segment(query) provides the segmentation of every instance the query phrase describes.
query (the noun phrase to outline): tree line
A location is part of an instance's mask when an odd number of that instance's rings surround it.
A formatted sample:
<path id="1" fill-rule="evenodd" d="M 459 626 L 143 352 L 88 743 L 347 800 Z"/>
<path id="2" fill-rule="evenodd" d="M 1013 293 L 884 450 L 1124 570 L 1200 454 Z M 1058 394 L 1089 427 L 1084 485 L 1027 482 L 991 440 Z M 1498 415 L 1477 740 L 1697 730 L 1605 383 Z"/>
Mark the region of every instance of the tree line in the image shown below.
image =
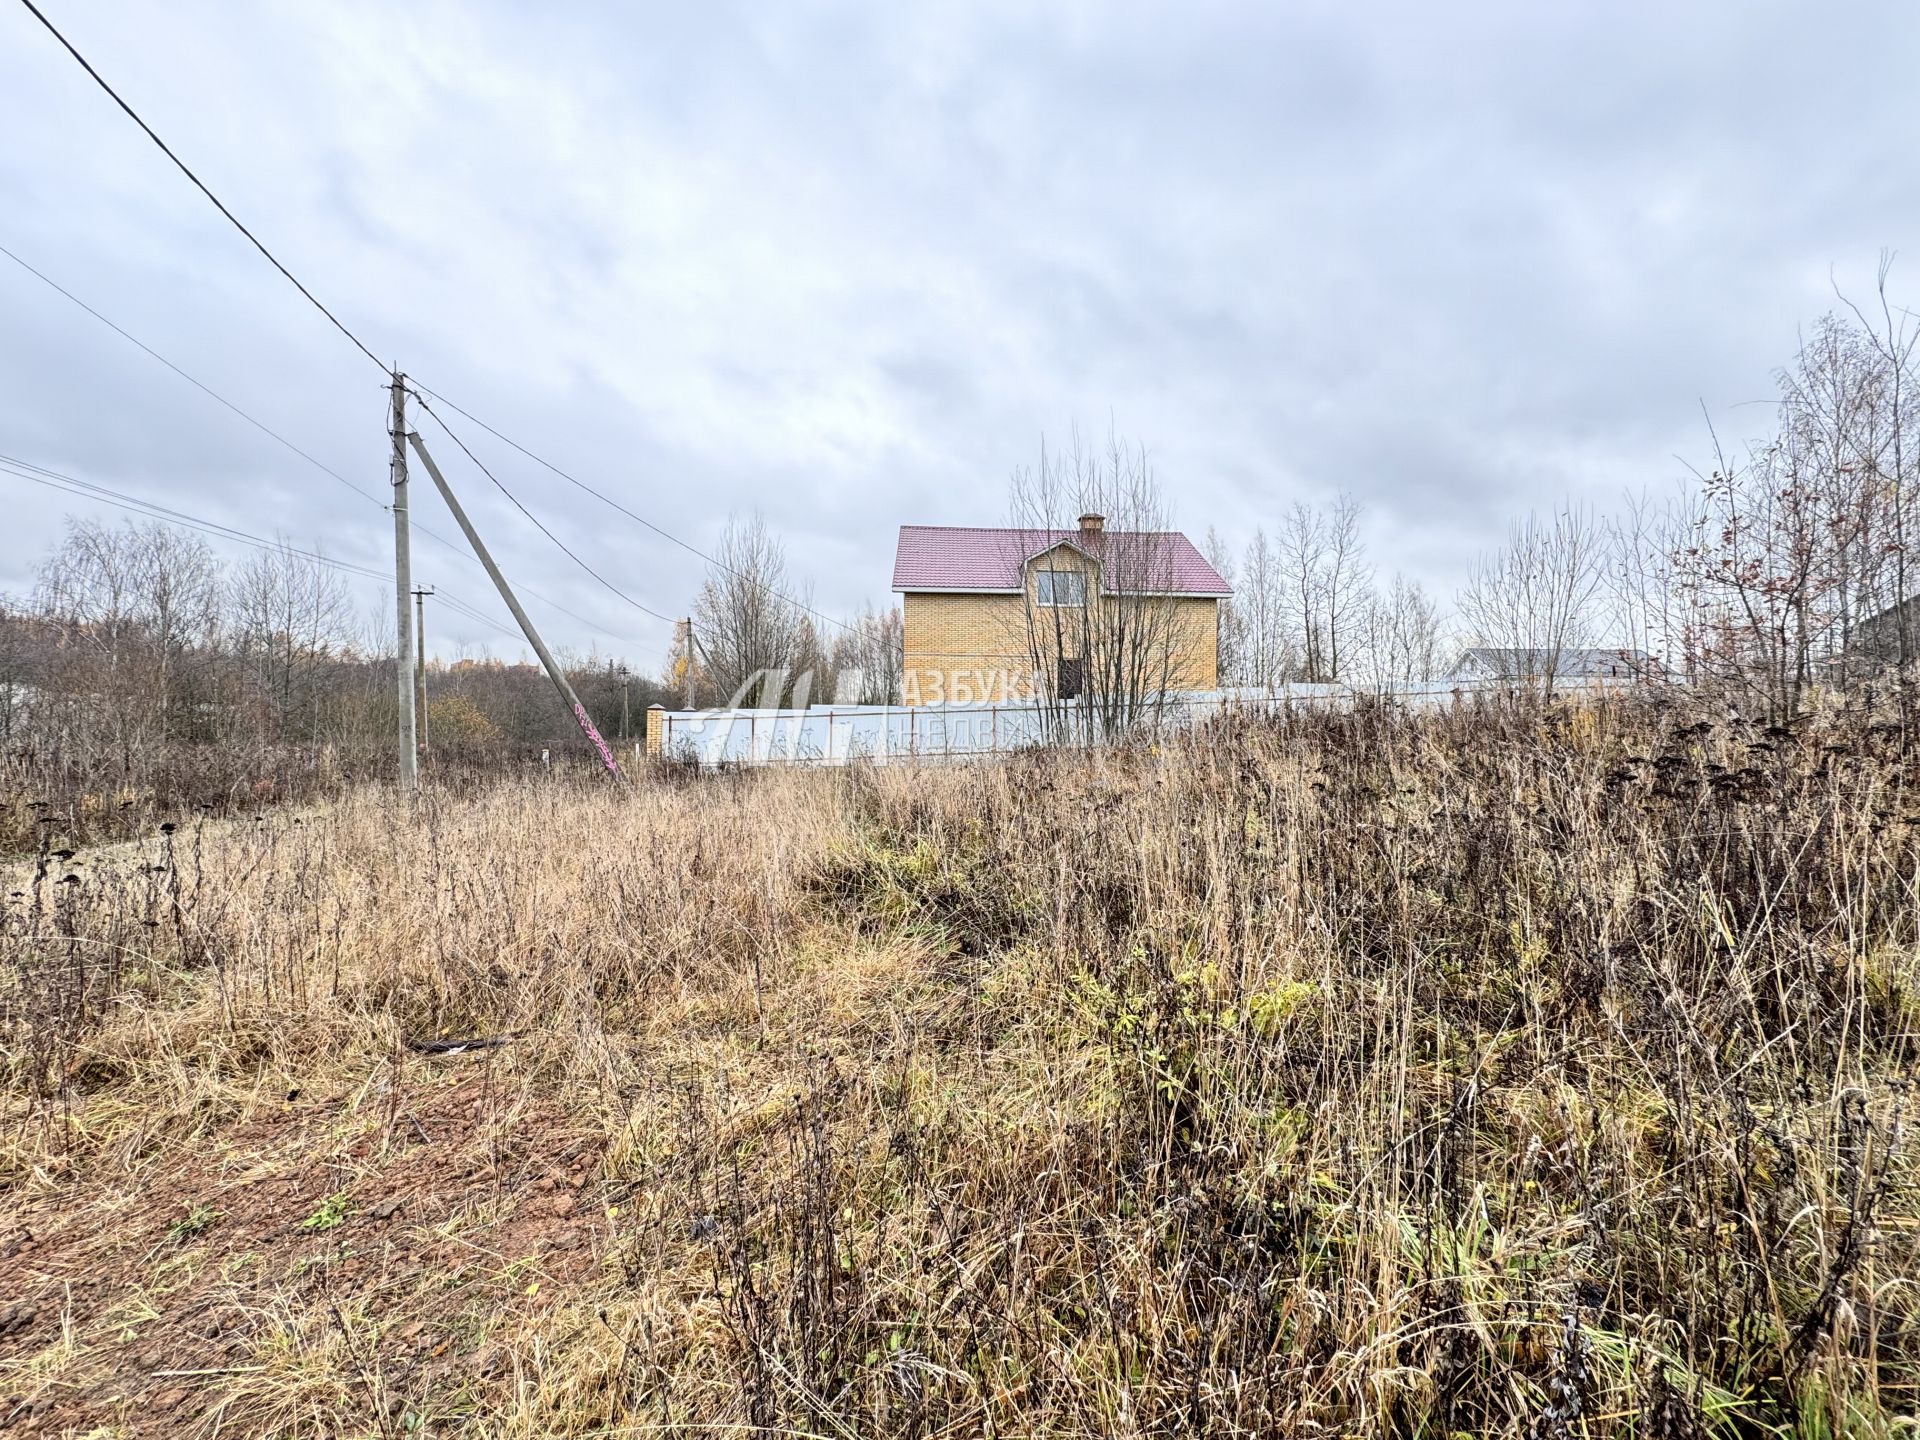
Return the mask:
<path id="1" fill-rule="evenodd" d="M 285 545 L 262 550 L 238 565 L 223 561 L 201 537 L 154 521 L 120 525 L 70 518 L 29 595 L 0 608 L 0 742 L 11 754 L 82 773 L 135 779 L 160 773 L 185 750 L 207 748 L 227 756 L 229 769 L 299 789 L 298 774 L 320 770 L 382 773 L 391 766 L 397 704 L 391 629 L 357 615 L 343 574 L 323 556 Z M 431 661 L 427 664 L 427 742 L 451 759 L 495 761 L 571 744 L 579 732 L 537 665 L 486 660 Z M 613 659 L 570 657 L 568 677 L 604 735 L 639 735 L 646 707 L 667 695 L 658 678 L 633 674 Z"/>
<path id="2" fill-rule="evenodd" d="M 1888 297 L 1885 265 L 1871 306 L 1845 302 L 1814 324 L 1790 363 L 1778 370 L 1769 421 L 1751 438 L 1732 443 L 1708 423 L 1705 448 L 1712 458 L 1671 487 L 1629 495 L 1611 516 L 1571 504 L 1517 518 L 1502 541 L 1475 558 L 1448 608 L 1404 576 L 1377 583 L 1361 541 L 1361 506 L 1349 495 L 1321 507 L 1297 503 L 1235 554 L 1216 534 L 1208 534 L 1209 558 L 1236 586 L 1221 625 L 1223 673 L 1233 684 L 1266 685 L 1290 681 L 1411 682 L 1432 678 L 1464 646 L 1490 646 L 1524 656 L 1549 686 L 1570 655 L 1595 648 L 1616 652 L 1650 678 L 1714 687 L 1776 717 L 1799 711 L 1814 686 L 1909 678 L 1920 653 L 1920 611 L 1910 557 L 1920 437 L 1914 434 L 1920 385 L 1914 362 L 1920 327 Z"/>

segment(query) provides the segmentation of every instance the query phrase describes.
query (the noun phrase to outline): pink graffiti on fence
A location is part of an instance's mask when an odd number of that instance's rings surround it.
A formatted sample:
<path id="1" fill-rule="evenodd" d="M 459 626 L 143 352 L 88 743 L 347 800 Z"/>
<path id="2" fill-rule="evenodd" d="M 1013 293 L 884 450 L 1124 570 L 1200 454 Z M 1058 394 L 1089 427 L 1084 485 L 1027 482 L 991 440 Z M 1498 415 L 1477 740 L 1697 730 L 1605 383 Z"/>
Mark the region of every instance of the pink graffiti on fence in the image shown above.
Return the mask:
<path id="1" fill-rule="evenodd" d="M 617 777 L 620 772 L 611 750 L 592 723 L 583 707 L 576 700 L 573 709 L 576 719 L 585 734 L 592 742 L 610 773 Z"/>

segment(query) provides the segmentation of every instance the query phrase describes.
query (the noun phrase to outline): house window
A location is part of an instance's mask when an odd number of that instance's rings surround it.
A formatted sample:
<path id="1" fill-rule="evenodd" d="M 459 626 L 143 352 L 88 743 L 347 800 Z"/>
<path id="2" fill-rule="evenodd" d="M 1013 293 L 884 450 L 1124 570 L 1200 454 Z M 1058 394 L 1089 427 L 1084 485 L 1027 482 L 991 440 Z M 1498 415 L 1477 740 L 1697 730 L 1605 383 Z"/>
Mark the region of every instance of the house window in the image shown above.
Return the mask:
<path id="1" fill-rule="evenodd" d="M 1067 700 L 1079 698 L 1083 689 L 1084 673 L 1084 663 L 1082 657 L 1063 657 L 1058 660 L 1057 681 L 1058 698 Z"/>
<path id="2" fill-rule="evenodd" d="M 1071 607 L 1085 605 L 1085 576 L 1082 572 L 1066 570 L 1039 570 L 1037 574 L 1036 596 L 1038 605 L 1046 607 Z"/>

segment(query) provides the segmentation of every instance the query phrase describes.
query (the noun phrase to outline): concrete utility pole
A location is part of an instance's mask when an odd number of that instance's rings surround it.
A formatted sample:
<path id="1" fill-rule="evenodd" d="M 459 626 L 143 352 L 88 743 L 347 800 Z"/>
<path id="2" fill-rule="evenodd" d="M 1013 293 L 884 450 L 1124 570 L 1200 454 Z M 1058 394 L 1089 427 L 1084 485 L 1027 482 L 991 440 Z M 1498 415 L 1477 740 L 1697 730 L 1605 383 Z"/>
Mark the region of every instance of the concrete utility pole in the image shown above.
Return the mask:
<path id="1" fill-rule="evenodd" d="M 620 737 L 624 743 L 630 738 L 630 729 L 629 694 L 630 676 L 627 670 L 623 667 L 620 673 L 622 702 L 621 711 L 621 732 Z"/>
<path id="2" fill-rule="evenodd" d="M 417 433 L 410 433 L 406 436 L 477 556 L 483 565 L 561 697 L 613 776 L 619 777 L 617 762 L 501 572 L 481 540 L 465 512 Z M 543 749 L 543 765 L 547 759 Z"/>
<path id="3" fill-rule="evenodd" d="M 416 742 L 415 669 L 412 659 L 412 613 L 409 604 L 411 584 L 404 376 L 395 369 L 391 383 L 391 455 L 392 509 L 394 521 L 397 611 L 397 642 L 396 653 L 399 780 L 403 791 L 417 791 L 419 784 Z"/>
<path id="4" fill-rule="evenodd" d="M 430 747 L 428 702 L 425 685 L 424 600 L 435 593 L 434 587 L 414 588 L 411 592 L 415 600 L 415 692 L 417 708 L 417 733 L 420 757 L 425 761 Z"/>
<path id="5" fill-rule="evenodd" d="M 684 629 L 685 649 L 684 653 L 686 708 L 690 711 L 695 708 L 696 660 L 693 621 L 689 616 L 682 622 Z"/>

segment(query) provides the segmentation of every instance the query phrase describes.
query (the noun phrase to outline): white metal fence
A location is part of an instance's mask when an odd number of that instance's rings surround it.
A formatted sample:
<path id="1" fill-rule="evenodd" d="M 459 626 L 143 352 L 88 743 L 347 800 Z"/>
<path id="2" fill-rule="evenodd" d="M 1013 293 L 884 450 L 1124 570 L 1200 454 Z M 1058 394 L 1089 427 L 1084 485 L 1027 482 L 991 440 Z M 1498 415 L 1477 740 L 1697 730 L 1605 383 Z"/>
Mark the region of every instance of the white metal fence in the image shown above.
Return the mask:
<path id="1" fill-rule="evenodd" d="M 664 757 L 703 766 L 793 764 L 842 765 L 861 759 L 874 761 L 963 759 L 1047 744 L 1075 743 L 1099 729 L 1073 702 L 1058 705 L 1029 703 L 898 706 L 819 706 L 806 709 L 649 710 L 648 749 Z M 1183 693 L 1165 698 L 1144 724 L 1180 728 L 1232 713 L 1348 705 L 1363 697 L 1380 697 L 1419 707 L 1449 704 L 1479 693 L 1502 694 L 1515 688 L 1508 682 L 1446 681 L 1407 687 L 1357 687 L 1338 684 L 1310 684 Z M 1587 689 L 1618 689 L 1620 682 L 1580 682 Z"/>

